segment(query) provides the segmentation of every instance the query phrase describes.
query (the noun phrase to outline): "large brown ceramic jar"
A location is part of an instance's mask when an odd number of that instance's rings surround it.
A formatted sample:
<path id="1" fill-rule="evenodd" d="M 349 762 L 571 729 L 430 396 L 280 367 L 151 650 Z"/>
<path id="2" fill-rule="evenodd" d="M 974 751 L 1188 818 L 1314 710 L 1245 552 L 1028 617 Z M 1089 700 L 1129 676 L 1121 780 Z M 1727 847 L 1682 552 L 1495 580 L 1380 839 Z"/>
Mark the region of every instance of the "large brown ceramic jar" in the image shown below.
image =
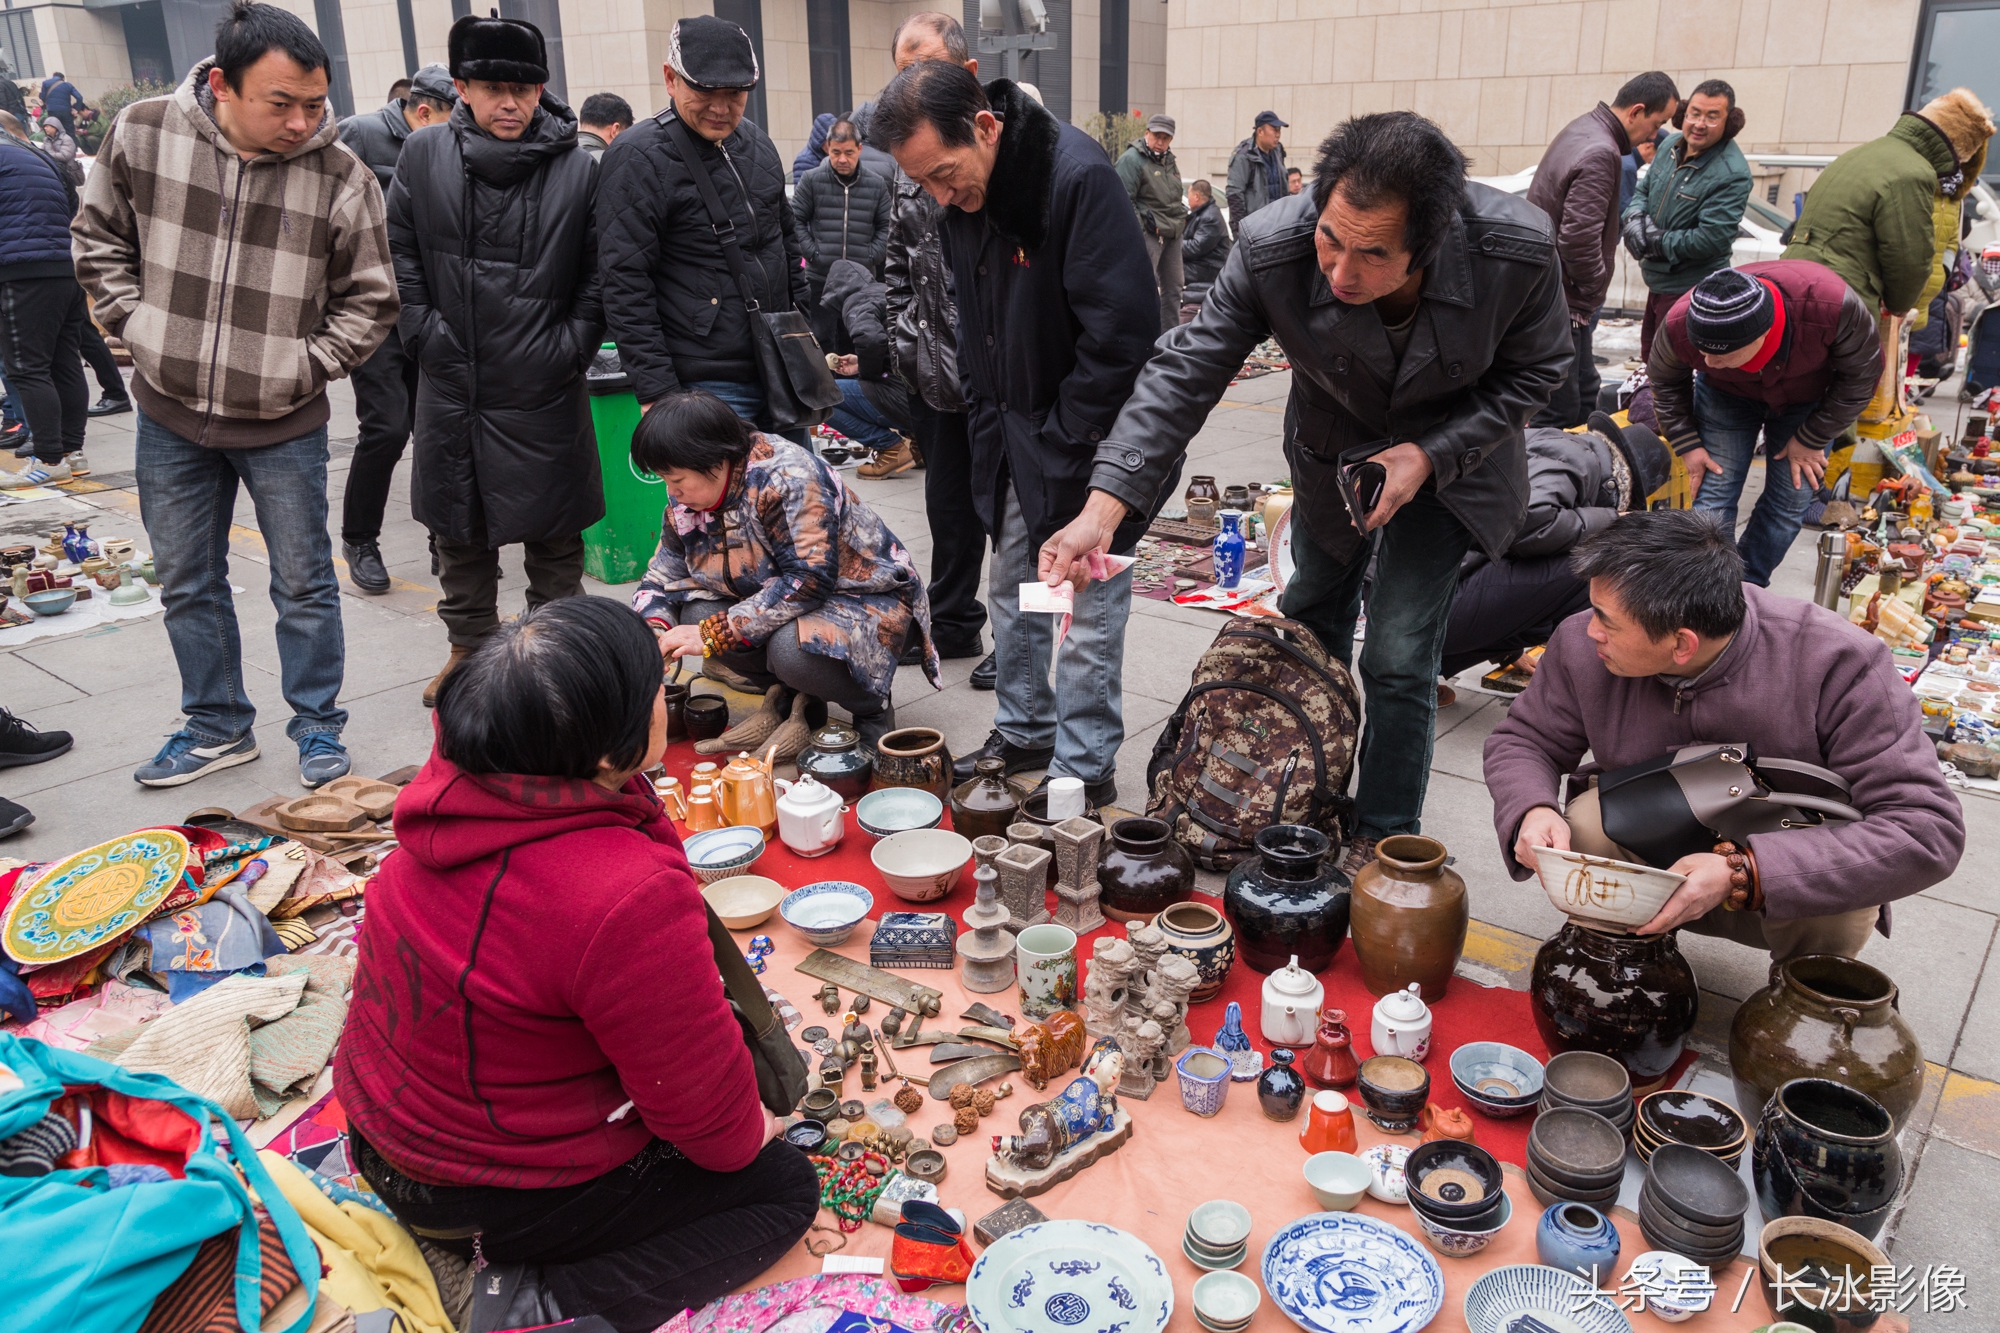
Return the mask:
<path id="1" fill-rule="evenodd" d="M 1447 850 L 1439 840 L 1415 835 L 1395 835 L 1377 842 L 1375 862 L 1363 867 L 1353 884 L 1350 927 L 1365 986 L 1378 997 L 1416 982 L 1427 1004 L 1441 999 L 1463 950 L 1470 918 L 1464 880 L 1445 865 Z"/>
<path id="2" fill-rule="evenodd" d="M 1105 916 L 1119 922 L 1151 917 L 1175 903 L 1190 899 L 1194 884 L 1194 868 L 1188 853 L 1170 835 L 1170 828 L 1163 820 L 1129 817 L 1114 821 L 1110 827 L 1110 846 L 1100 860 L 1097 875 L 1101 891 L 1100 906 Z"/>
<path id="3" fill-rule="evenodd" d="M 1017 820 L 1022 793 L 1006 780 L 1004 760 L 987 756 L 976 761 L 974 777 L 951 792 L 950 804 L 953 830 L 969 839 L 987 836 L 1005 837 L 1007 828 Z"/>
<path id="4" fill-rule="evenodd" d="M 945 801 L 950 799 L 953 761 L 941 732 L 931 728 L 912 727 L 890 732 L 877 741 L 874 771 L 874 788 L 913 787 L 928 791 Z"/>
<path id="5" fill-rule="evenodd" d="M 1886 974 L 1859 961 L 1832 955 L 1807 955 L 1773 966 L 1770 984 L 1744 1002 L 1731 1023 L 1730 1055 L 1739 1111 L 1754 1122 L 1778 1087 L 1798 1077 L 1824 1078 L 1868 1094 L 1887 1109 L 1900 1131 L 1921 1093 L 1926 1072 L 1920 1043 L 1897 1009 L 1898 987 Z"/>
<path id="6" fill-rule="evenodd" d="M 1658 1084 L 1679 1058 L 1698 1015 L 1699 993 L 1694 972 L 1679 950 L 1674 932 L 1658 936 L 1610 935 L 1569 922 L 1539 949 L 1530 982 L 1531 1009 L 1539 1032 L 1550 1051 L 1589 1050 L 1617 1059 L 1628 1069 L 1635 1090 L 1643 1092 Z"/>

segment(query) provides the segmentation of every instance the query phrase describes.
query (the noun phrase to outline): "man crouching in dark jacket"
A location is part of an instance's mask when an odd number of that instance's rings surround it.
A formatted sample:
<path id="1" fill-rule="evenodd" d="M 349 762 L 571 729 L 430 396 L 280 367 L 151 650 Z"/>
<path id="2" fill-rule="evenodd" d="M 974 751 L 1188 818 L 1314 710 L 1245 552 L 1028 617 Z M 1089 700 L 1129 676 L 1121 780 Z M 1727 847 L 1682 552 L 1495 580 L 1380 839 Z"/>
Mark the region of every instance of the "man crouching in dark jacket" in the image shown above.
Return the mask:
<path id="1" fill-rule="evenodd" d="M 419 369 L 412 489 L 412 513 L 432 534 L 444 596 L 437 610 L 448 631 L 451 656 L 423 694 L 430 707 L 443 680 L 497 623 L 498 546 L 524 543 L 529 607 L 582 593 L 583 531 L 606 512 L 584 376 L 602 334 L 593 207 L 597 163 L 578 148 L 574 113 L 544 93 L 548 62 L 541 32 L 527 21 L 467 16 L 454 23 L 449 39 L 451 70 L 460 100 L 446 124 L 419 130 L 407 139 L 388 198 L 388 231 L 403 304 L 399 334 Z"/>
<path id="2" fill-rule="evenodd" d="M 1522 200 L 1465 180 L 1465 157 L 1432 122 L 1405 111 L 1359 116 L 1338 126 L 1320 147 L 1311 190 L 1277 200 L 1251 215 L 1194 321 L 1166 333 L 1114 426 L 1097 446 L 1084 513 L 1051 540 L 1044 556 L 1057 574 L 1108 539 L 1128 513 L 1142 516 L 1250 352 L 1266 337 L 1276 337 L 1293 365 L 1284 447 L 1298 498 L 1291 511 L 1296 569 L 1281 598 L 1283 614 L 1304 622 L 1341 661 L 1350 661 L 1364 575 L 1379 554 L 1359 671 L 1367 700 L 1353 833 L 1343 865 L 1350 873 L 1371 858 L 1375 839 L 1419 830 L 1429 768 L 1439 654 L 1461 558 L 1474 542 L 1492 558 L 1502 557 L 1524 521 L 1528 490 L 1523 425 L 1568 374 L 1573 353 L 1551 226 L 1545 214 Z M 1359 515 L 1342 495 L 1341 469 L 1366 457 L 1374 466 Z M 1248 798 L 1240 773 L 1216 776 Z"/>

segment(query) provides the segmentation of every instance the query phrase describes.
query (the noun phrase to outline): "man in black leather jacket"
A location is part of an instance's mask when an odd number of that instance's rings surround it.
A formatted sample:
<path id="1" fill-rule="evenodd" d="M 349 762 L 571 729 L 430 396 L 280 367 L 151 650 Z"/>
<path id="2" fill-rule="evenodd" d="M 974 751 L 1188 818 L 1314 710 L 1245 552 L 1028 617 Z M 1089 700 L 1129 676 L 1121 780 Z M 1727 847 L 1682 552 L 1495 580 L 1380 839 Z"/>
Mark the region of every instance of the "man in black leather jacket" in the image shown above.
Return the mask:
<path id="1" fill-rule="evenodd" d="M 1219 206 L 1214 201 L 1212 184 L 1205 178 L 1197 178 L 1188 185 L 1189 219 L 1181 241 L 1186 282 L 1191 287 L 1198 284 L 1205 287 L 1218 276 L 1232 246 L 1232 241 Z"/>
<path id="2" fill-rule="evenodd" d="M 1419 829 L 1431 752 L 1439 652 L 1461 557 L 1473 544 L 1498 559 L 1523 522 L 1528 492 L 1523 424 L 1564 379 L 1573 355 L 1554 242 L 1547 216 L 1519 199 L 1465 180 L 1465 157 L 1434 124 L 1410 112 L 1390 112 L 1351 118 L 1322 144 L 1311 190 L 1271 203 L 1251 217 L 1195 320 L 1168 332 L 1098 450 L 1084 513 L 1042 547 L 1044 577 L 1061 574 L 1092 549 L 1109 549 L 1117 525 L 1152 505 L 1170 471 L 1257 343 L 1275 335 L 1292 363 L 1284 446 L 1298 498 L 1291 511 L 1295 567 L 1280 606 L 1348 662 L 1370 554 L 1379 555 L 1360 666 L 1367 718 L 1356 789 L 1356 828 L 1343 866 L 1358 869 L 1381 836 Z M 1358 527 L 1340 490 L 1340 467 L 1366 454 L 1385 471 L 1379 496 Z"/>
<path id="3" fill-rule="evenodd" d="M 711 15 L 684 18 L 674 26 L 664 78 L 674 105 L 621 133 L 602 156 L 597 201 L 599 259 L 606 325 L 642 406 L 682 387 L 708 389 L 761 429 L 772 428 L 753 343 L 751 320 L 691 171 L 690 154 L 698 158 L 727 211 L 763 310 L 812 309 L 786 189 L 787 171 L 765 131 L 743 117 L 749 92 L 760 78 L 754 49 L 741 28 Z M 691 145 L 679 130 L 682 122 L 693 135 Z"/>
<path id="4" fill-rule="evenodd" d="M 925 465 L 925 503 L 932 540 L 930 591 L 933 640 L 942 659 L 980 657 L 987 612 L 978 595 L 985 554 L 985 533 L 972 499 L 967 407 L 959 384 L 956 350 L 956 308 L 937 226 L 944 209 L 899 170 L 894 179 L 890 233 L 884 269 L 897 370 L 911 387 L 910 405 L 916 445 Z M 892 55 L 899 70 L 919 60 L 948 60 L 978 73 L 961 23 L 950 15 L 925 11 L 905 19 L 893 38 Z M 975 690 L 994 689 L 995 658 L 987 653 L 973 670 L 969 681 Z"/>

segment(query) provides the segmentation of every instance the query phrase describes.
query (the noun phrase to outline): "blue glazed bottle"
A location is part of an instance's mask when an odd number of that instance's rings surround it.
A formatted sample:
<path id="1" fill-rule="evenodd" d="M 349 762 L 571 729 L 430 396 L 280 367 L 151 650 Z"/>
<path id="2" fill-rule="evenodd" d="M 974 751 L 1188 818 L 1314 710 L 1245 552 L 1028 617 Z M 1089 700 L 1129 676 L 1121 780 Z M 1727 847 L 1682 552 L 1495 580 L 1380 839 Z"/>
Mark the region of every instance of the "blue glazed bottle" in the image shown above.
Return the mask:
<path id="1" fill-rule="evenodd" d="M 1242 513 L 1232 510 L 1225 510 L 1219 515 L 1223 530 L 1213 539 L 1213 562 L 1216 584 L 1223 589 L 1234 589 L 1240 585 L 1244 565 L 1245 542 L 1240 530 Z"/>
<path id="2" fill-rule="evenodd" d="M 1542 1264 L 1568 1272 L 1574 1272 L 1602 1286 L 1608 1283 L 1618 1260 L 1621 1244 L 1616 1228 L 1602 1212 L 1586 1204 L 1563 1202 L 1549 1207 L 1541 1217 L 1536 1233 L 1537 1252 Z"/>
<path id="3" fill-rule="evenodd" d="M 1258 1091 L 1260 1106 L 1267 1118 L 1281 1122 L 1289 1122 L 1297 1116 L 1305 1099 L 1307 1089 L 1304 1080 L 1293 1067 L 1294 1052 L 1279 1047 L 1271 1053 L 1272 1064 L 1259 1076 Z"/>

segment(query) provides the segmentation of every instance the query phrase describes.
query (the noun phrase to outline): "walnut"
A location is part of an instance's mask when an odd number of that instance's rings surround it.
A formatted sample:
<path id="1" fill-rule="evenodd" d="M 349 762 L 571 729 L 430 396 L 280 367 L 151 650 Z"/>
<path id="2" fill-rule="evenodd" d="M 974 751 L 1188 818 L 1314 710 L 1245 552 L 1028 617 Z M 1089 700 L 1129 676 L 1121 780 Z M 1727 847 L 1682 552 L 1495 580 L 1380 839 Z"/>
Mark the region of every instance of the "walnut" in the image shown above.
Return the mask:
<path id="1" fill-rule="evenodd" d="M 981 1089 L 974 1093 L 972 1104 L 978 1115 L 983 1118 L 993 1111 L 997 1097 L 992 1091 Z"/>
<path id="2" fill-rule="evenodd" d="M 906 1115 L 914 1115 L 922 1109 L 923 1101 L 922 1095 L 913 1087 L 905 1086 L 894 1095 L 893 1104 Z"/>
<path id="3" fill-rule="evenodd" d="M 967 1106 L 957 1110 L 954 1117 L 954 1126 L 958 1133 L 962 1135 L 975 1133 L 978 1127 L 979 1115 L 972 1107 Z"/>
<path id="4" fill-rule="evenodd" d="M 948 1102 L 955 1110 L 963 1110 L 971 1106 L 974 1098 L 974 1089 L 970 1084 L 960 1083 L 953 1087 L 948 1096 Z"/>

